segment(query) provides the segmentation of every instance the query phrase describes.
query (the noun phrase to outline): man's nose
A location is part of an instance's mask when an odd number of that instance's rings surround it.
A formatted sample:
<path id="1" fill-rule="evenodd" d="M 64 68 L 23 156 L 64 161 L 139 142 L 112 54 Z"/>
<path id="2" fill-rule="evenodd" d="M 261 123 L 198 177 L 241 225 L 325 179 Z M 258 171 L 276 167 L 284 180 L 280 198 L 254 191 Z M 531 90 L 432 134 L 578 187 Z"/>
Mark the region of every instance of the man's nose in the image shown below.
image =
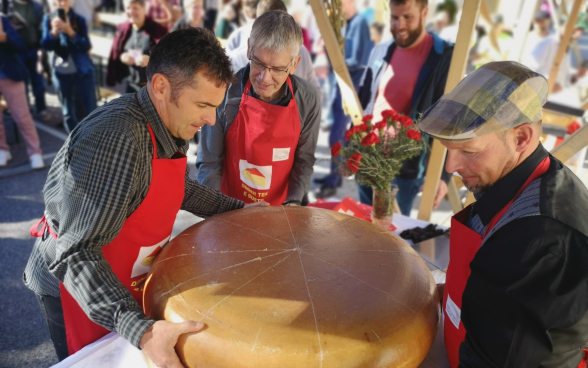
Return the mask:
<path id="1" fill-rule="evenodd" d="M 453 173 L 462 169 L 462 165 L 458 153 L 453 151 L 454 150 L 448 150 L 447 155 L 447 157 L 445 167 L 447 172 L 449 173 Z"/>
<path id="2" fill-rule="evenodd" d="M 264 81 L 268 82 L 272 80 L 271 74 L 268 68 L 265 68 L 260 74 L 260 78 L 263 82 Z"/>
<path id="3" fill-rule="evenodd" d="M 205 114 L 205 115 L 203 118 L 203 119 L 207 125 L 212 126 L 214 126 L 216 121 L 216 109 L 212 109 L 212 111 Z"/>

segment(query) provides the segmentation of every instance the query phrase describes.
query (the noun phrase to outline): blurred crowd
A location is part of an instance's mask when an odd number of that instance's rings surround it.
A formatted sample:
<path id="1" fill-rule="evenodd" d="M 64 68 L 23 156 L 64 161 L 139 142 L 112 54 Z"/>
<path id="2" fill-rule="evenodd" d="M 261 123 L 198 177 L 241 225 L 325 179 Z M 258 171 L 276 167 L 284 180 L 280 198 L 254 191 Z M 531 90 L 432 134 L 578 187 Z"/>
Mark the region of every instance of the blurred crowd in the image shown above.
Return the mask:
<path id="1" fill-rule="evenodd" d="M 322 130 L 330 132 L 329 145 L 345 141 L 344 136 L 351 120 L 344 112 L 341 94 L 313 12 L 306 0 L 273 1 L 261 0 L 42 0 L 1 0 L 0 47 L 0 93 L 25 142 L 32 168 L 44 167 L 40 144 L 33 118 L 41 122 L 51 118 L 47 108 L 46 93 L 49 88 L 58 96 L 63 117 L 63 126 L 68 133 L 95 109 L 100 98 L 100 87 L 113 88 L 122 93 L 137 92 L 147 83 L 146 70 L 151 48 L 168 32 L 189 27 L 202 27 L 212 30 L 226 48 L 236 72 L 248 64 L 248 41 L 252 25 L 256 18 L 266 11 L 281 10 L 289 12 L 301 27 L 304 41 L 300 51 L 301 60 L 295 74 L 309 82 L 320 91 L 322 98 Z M 451 0 L 429 4 L 423 0 L 392 1 L 374 0 L 341 0 L 346 24 L 342 31 L 345 38 L 345 60 L 354 86 L 366 111 L 376 114 L 389 107 L 415 118 L 426 107 L 423 103 L 429 89 L 421 90 L 422 76 L 433 51 L 437 49 L 440 63 L 445 55 L 444 48 L 456 42 L 461 11 L 457 3 Z M 533 17 L 533 23 L 520 57 L 522 63 L 545 76 L 549 76 L 565 24 L 558 15 L 565 9 L 553 9 L 548 1 L 539 1 Z M 490 18 L 480 17 L 470 53 L 468 72 L 488 62 L 512 58 L 513 29 L 506 26 L 502 16 L 496 12 Z M 588 63 L 578 62 L 572 69 L 569 51 L 562 62 L 554 88 L 556 92 L 582 80 L 586 74 Z M 341 177 L 333 167 L 330 174 L 318 180 L 321 185 L 316 197 L 323 198 L 334 195 L 341 184 Z M 107 61 L 97 64 L 91 40 L 94 32 L 112 41 Z M 425 162 L 421 159 L 405 176 L 413 188 L 421 188 Z M 0 113 L 0 167 L 7 165 L 11 155 Z M 380 76 L 381 61 L 401 63 L 395 69 L 407 72 L 405 80 L 383 68 Z M 581 13 L 572 39 L 577 40 L 588 26 L 588 17 Z M 100 14 L 118 15 L 118 24 L 105 25 Z M 382 10 L 392 11 L 392 19 L 381 19 Z M 396 45 L 400 51 L 413 49 L 412 53 L 391 53 Z M 370 194 L 361 192 L 362 202 L 369 202 Z M 416 68 L 401 66 L 414 61 Z"/>

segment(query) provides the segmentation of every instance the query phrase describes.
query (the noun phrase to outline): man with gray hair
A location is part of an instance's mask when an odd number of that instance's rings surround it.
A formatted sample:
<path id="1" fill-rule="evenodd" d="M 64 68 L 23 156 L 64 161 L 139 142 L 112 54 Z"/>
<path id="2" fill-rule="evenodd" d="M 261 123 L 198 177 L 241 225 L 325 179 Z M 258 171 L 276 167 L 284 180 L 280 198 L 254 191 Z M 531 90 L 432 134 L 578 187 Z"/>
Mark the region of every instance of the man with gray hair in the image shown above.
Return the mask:
<path id="1" fill-rule="evenodd" d="M 310 177 L 315 160 L 314 156 L 320 122 L 320 99 L 318 91 L 307 82 L 293 75 L 300 60 L 299 51 L 302 44 L 302 32 L 292 17 L 283 11 L 272 11 L 264 14 L 255 21 L 248 43 L 248 57 L 250 63 L 235 74 L 235 81 L 228 88 L 223 103 L 217 108 L 216 125 L 202 128 L 202 140 L 197 153 L 198 182 L 248 203 L 265 201 L 273 205 L 298 205 L 309 188 Z"/>
<path id="2" fill-rule="evenodd" d="M 320 86 L 314 70 L 313 62 L 307 49 L 304 45 L 302 45 L 299 52 L 301 58 L 294 74 L 295 75 L 307 81 L 317 88 L 320 92 Z M 248 34 L 242 34 L 242 37 L 246 37 L 244 45 L 231 51 L 230 45 L 227 45 L 228 55 L 232 64 L 233 71 L 236 72 L 246 66 L 249 62 L 248 53 L 249 49 L 247 45 L 247 40 L 250 36 L 251 28 L 250 26 Z M 267 12 L 272 11 L 282 11 L 287 12 L 286 6 L 282 0 L 260 0 L 257 6 L 257 15 L 261 16 Z"/>

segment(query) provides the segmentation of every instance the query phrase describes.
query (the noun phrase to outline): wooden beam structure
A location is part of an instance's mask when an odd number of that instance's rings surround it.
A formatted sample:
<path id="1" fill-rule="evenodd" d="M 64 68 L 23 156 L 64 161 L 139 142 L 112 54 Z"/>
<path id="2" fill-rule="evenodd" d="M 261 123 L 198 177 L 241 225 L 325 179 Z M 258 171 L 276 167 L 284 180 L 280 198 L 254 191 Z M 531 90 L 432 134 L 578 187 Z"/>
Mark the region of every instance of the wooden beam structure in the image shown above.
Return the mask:
<path id="1" fill-rule="evenodd" d="M 564 163 L 582 149 L 588 145 L 588 125 L 585 125 L 580 129 L 570 136 L 564 140 L 561 144 L 551 151 L 552 155 Z"/>
<path id="2" fill-rule="evenodd" d="M 575 0 L 565 28 L 565 30 L 559 45 L 558 51 L 555 58 L 548 78 L 549 90 L 551 92 L 556 82 L 561 63 L 563 59 L 566 54 L 573 32 L 574 32 L 579 13 L 583 0 Z"/>
<path id="3" fill-rule="evenodd" d="M 445 89 L 445 94 L 454 89 L 464 76 L 472 38 L 479 14 L 482 0 L 469 0 L 464 2 L 457 38 L 454 49 Z M 422 220 L 429 221 L 432 213 L 434 201 L 442 172 L 446 154 L 446 149 L 438 140 L 434 140 L 425 178 L 424 187 L 419 211 L 418 218 Z"/>
<path id="4" fill-rule="evenodd" d="M 335 73 L 338 84 L 341 91 L 343 106 L 345 113 L 350 116 L 354 125 L 358 125 L 362 124 L 363 110 L 351 79 L 345 60 L 338 45 L 337 39 L 325 10 L 322 0 L 308 0 L 313 12 L 322 37 L 324 41 L 325 48 Z"/>

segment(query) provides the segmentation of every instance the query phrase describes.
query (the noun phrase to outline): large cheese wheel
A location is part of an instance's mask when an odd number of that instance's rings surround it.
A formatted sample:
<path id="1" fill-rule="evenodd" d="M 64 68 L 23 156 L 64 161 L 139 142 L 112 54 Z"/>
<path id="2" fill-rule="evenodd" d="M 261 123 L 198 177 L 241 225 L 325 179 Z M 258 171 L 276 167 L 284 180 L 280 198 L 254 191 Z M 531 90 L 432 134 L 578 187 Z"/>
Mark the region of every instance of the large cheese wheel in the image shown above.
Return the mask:
<path id="1" fill-rule="evenodd" d="M 417 367 L 427 354 L 435 335 L 439 318 L 439 298 L 433 277 L 419 255 L 401 239 L 366 221 L 333 211 L 300 207 L 256 207 L 218 215 L 190 227 L 166 246 L 153 263 L 145 289 L 144 306 L 146 314 L 153 318 L 179 322 L 187 320 L 203 321 L 208 326 L 203 332 L 181 336 L 176 349 L 186 367 L 215 367 L 219 368 L 264 367 Z"/>

